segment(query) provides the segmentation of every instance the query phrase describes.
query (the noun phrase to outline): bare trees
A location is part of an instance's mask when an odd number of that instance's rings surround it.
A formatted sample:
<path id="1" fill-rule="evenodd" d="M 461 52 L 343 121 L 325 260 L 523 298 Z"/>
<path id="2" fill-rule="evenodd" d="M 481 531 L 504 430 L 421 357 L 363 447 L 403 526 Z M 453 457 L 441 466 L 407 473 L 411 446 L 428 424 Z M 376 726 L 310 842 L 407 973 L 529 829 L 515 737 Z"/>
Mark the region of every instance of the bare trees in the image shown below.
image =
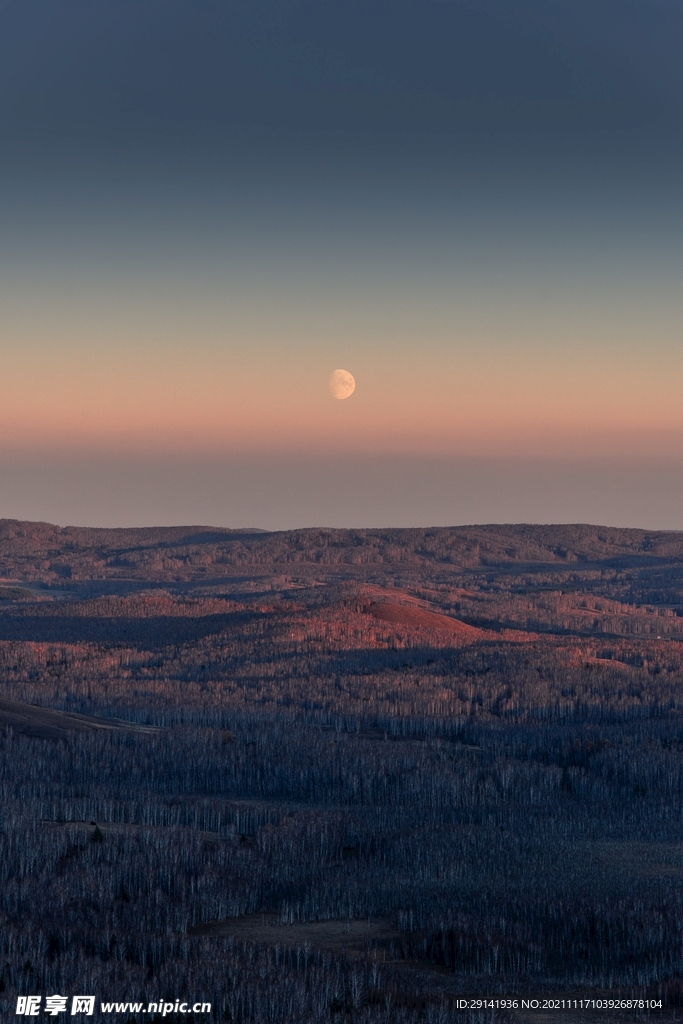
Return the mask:
<path id="1" fill-rule="evenodd" d="M 232 722 L 234 739 L 225 743 L 220 718 L 202 727 L 178 726 L 150 735 L 78 735 L 58 744 L 4 734 L 0 784 L 3 812 L 0 840 L 0 893 L 7 992 L 38 986 L 95 983 L 111 988 L 123 969 L 130 992 L 162 977 L 201 979 L 237 1020 L 298 1019 L 287 1007 L 304 998 L 314 1021 L 337 1000 L 360 1019 L 382 1020 L 377 981 L 314 950 L 289 960 L 287 981 L 266 948 L 256 954 L 261 970 L 272 971 L 267 1002 L 248 987 L 250 948 L 186 934 L 204 923 L 261 911 L 275 912 L 282 921 L 380 918 L 392 922 L 395 937 L 368 944 L 380 958 L 441 965 L 476 990 L 534 984 L 608 987 L 661 985 L 681 971 L 683 892 L 675 867 L 681 855 L 677 840 L 683 796 L 679 722 L 672 717 L 601 726 L 460 724 L 447 735 L 386 739 L 369 730 L 333 731 L 320 722 L 243 714 Z M 222 949 L 242 965 L 233 987 L 208 969 Z M 343 980 L 333 994 L 326 974 L 341 969 Z"/>
<path id="2" fill-rule="evenodd" d="M 585 553 L 664 551 L 675 539 L 574 528 L 564 533 L 524 528 L 463 531 L 304 531 L 289 535 L 188 537 L 186 532 L 126 537 L 4 524 L 3 557 L 35 569 L 40 551 L 59 569 L 71 559 L 74 580 L 90 566 L 90 577 L 68 601 L 12 599 L 0 613 L 0 671 L 3 695 L 57 709 L 125 718 L 156 730 L 68 733 L 59 741 L 26 738 L 4 728 L 0 740 L 0 1008 L 9 1014 L 17 992 L 91 991 L 123 1001 L 201 995 L 231 1022 L 442 1022 L 460 1019 L 455 994 L 590 988 L 666 994 L 683 970 L 683 856 L 679 837 L 683 802 L 683 645 L 673 637 L 681 593 L 676 562 L 581 568 Z M 366 612 L 379 587 L 358 578 L 357 556 L 369 573 L 391 564 L 392 584 L 413 588 L 403 598 L 432 607 L 431 615 L 379 620 Z M 264 569 L 188 592 L 175 576 L 228 565 Z M 432 626 L 435 613 L 488 621 L 491 631 L 470 641 Z M 98 593 L 94 578 L 99 571 L 111 581 L 119 571 L 146 584 L 115 593 Z M 339 921 L 336 945 L 304 937 L 304 925 Z M 542 552 L 555 563 L 500 572 L 486 559 L 511 563 Z M 301 579 L 262 567 L 284 558 L 303 569 Z M 270 931 L 241 933 L 234 920 L 271 921 Z M 355 948 L 342 934 L 367 921 L 375 923 Z M 506 627 L 528 624 L 529 616 L 543 633 L 531 636 Z M 455 571 L 454 557 L 470 558 L 473 572 Z M 350 566 L 344 580 L 319 566 Z M 571 570 L 559 581 L 554 564 Z"/>

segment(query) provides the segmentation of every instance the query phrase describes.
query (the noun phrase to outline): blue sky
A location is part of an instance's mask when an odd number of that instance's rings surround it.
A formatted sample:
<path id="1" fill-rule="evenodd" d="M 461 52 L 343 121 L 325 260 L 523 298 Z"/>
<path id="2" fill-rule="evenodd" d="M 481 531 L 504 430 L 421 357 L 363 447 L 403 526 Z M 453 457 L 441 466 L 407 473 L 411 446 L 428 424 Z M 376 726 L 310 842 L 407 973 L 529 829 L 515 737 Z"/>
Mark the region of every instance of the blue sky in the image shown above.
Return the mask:
<path id="1" fill-rule="evenodd" d="M 679 180 L 683 119 L 682 6 L 661 0 L 570 2 L 211 2 L 5 0 L 0 6 L 0 446 L 0 516 L 116 523 L 112 487 L 127 492 L 126 523 L 176 520 L 165 499 L 134 498 L 141 464 L 197 494 L 192 516 L 221 525 L 305 525 L 334 514 L 334 525 L 363 525 L 381 513 L 409 526 L 455 519 L 567 518 L 681 527 L 662 480 L 681 477 L 683 410 L 680 403 L 683 209 Z M 396 512 L 395 489 L 368 497 L 367 460 L 379 459 L 421 496 Z M 648 509 L 624 500 L 595 468 L 594 459 L 614 460 L 626 488 L 659 488 Z M 240 484 L 240 503 L 215 502 L 209 485 L 190 484 L 194 464 Z M 279 518 L 259 481 L 272 479 L 296 479 L 295 500 Z M 336 366 L 356 375 L 356 393 L 342 404 L 331 400 L 325 382 Z M 566 471 L 576 482 L 570 502 L 548 504 L 542 482 Z M 469 478 L 494 481 L 479 502 L 457 498 L 465 465 Z M 44 485 L 47 464 L 70 477 L 70 504 Z M 347 480 L 344 502 L 326 510 L 316 496 L 336 478 Z M 432 470 L 437 463 L 455 484 L 446 504 Z M 515 505 L 515 466 L 528 501 Z M 643 476 L 649 459 L 661 467 L 657 479 Z"/>

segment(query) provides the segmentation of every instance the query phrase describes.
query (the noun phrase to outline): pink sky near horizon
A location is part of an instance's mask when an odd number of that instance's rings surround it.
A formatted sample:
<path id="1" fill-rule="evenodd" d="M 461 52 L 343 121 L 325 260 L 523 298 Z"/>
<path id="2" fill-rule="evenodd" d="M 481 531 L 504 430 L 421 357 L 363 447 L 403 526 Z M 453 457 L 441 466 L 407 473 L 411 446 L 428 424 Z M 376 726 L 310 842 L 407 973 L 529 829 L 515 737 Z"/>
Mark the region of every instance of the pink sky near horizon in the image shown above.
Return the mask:
<path id="1" fill-rule="evenodd" d="M 195 339 L 171 346 L 113 343 L 88 347 L 87 339 L 65 344 L 22 346 L 6 361 L 0 384 L 0 451 L 180 451 L 240 453 L 257 452 L 405 453 L 431 455 L 555 455 L 632 454 L 675 455 L 683 450 L 683 404 L 680 400 L 681 356 L 647 350 L 621 354 L 584 348 L 547 350 L 527 339 L 515 346 L 495 345 L 489 337 L 448 348 L 442 341 L 416 338 L 413 346 L 378 342 L 335 344 L 316 352 L 315 342 L 226 344 L 222 351 Z M 357 380 L 356 392 L 344 402 L 332 399 L 327 387 L 328 374 L 338 366 L 350 370 Z"/>
<path id="2" fill-rule="evenodd" d="M 540 213 L 535 190 L 497 211 L 491 190 L 457 192 L 455 178 L 440 190 L 412 191 L 431 200 L 404 217 L 403 194 L 361 204 L 351 199 L 318 207 L 306 194 L 276 195 L 265 210 L 261 193 L 232 207 L 212 206 L 211 193 L 179 214 L 164 194 L 139 209 L 108 198 L 98 219 L 79 197 L 63 200 L 53 223 L 27 201 L 0 250 L 4 297 L 0 309 L 0 455 L 144 454 L 247 455 L 393 455 L 496 458 L 679 457 L 683 451 L 681 242 L 669 215 L 658 208 L 648 219 L 627 218 L 625 200 L 608 210 L 609 189 L 564 210 L 557 196 Z M 348 369 L 357 379 L 355 394 L 341 403 L 330 396 L 327 379 L 334 368 Z"/>

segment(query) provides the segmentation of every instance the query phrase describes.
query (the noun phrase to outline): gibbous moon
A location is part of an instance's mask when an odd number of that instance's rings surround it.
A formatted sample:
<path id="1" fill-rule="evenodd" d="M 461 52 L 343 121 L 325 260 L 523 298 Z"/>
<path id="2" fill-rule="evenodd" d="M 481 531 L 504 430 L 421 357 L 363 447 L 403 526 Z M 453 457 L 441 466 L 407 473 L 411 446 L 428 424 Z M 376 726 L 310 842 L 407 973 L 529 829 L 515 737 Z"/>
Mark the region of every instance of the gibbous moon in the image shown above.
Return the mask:
<path id="1" fill-rule="evenodd" d="M 343 369 L 336 369 L 331 375 L 329 382 L 329 386 L 331 393 L 335 399 L 343 400 L 347 398 L 354 392 L 356 384 L 355 380 L 352 374 Z"/>

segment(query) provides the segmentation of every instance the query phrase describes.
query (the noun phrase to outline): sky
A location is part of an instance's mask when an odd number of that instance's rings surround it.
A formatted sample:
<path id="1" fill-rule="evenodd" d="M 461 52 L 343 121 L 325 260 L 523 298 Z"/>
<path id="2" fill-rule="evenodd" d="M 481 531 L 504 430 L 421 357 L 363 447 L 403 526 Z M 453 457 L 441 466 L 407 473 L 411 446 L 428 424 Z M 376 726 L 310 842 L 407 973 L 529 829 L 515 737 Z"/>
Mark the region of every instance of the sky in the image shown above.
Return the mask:
<path id="1" fill-rule="evenodd" d="M 683 144 L 683 4 L 678 0 L 301 0 L 0 0 L 0 516 L 101 526 L 188 522 L 241 527 L 448 525 L 466 522 L 593 522 L 683 530 L 683 195 L 679 179 Z M 353 373 L 357 389 L 343 402 L 333 399 L 326 383 L 337 367 Z"/>

